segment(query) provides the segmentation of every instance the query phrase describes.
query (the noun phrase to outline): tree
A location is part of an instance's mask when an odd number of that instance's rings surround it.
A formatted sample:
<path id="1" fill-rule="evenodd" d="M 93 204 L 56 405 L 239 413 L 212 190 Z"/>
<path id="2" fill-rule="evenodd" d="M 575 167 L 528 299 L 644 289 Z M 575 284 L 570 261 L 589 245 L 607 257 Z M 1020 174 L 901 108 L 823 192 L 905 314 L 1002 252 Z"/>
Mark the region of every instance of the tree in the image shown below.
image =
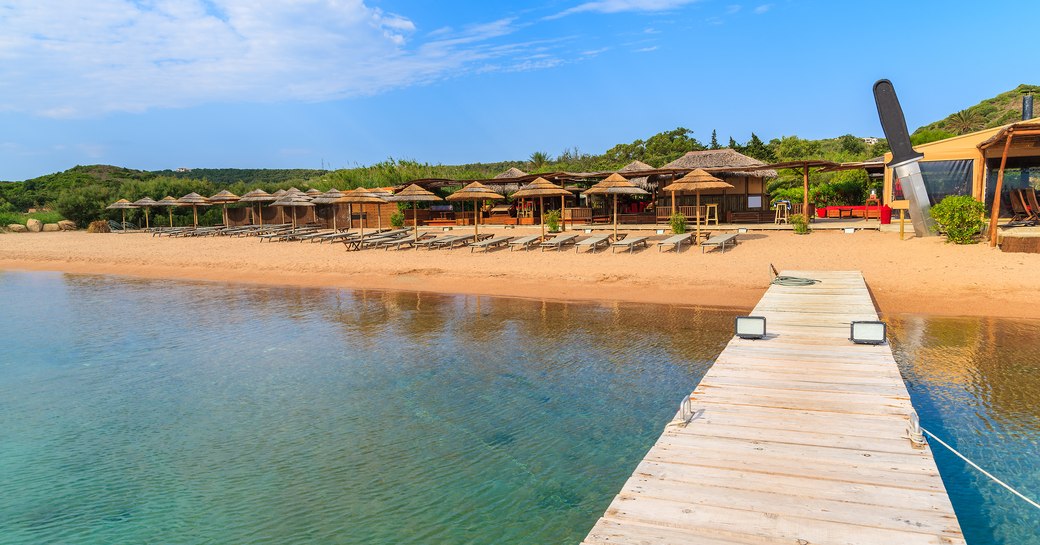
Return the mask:
<path id="1" fill-rule="evenodd" d="M 911 135 L 911 142 L 914 146 L 931 142 L 942 140 L 956 136 L 956 134 L 940 129 L 928 129 L 924 130 L 920 130 Z"/>
<path id="2" fill-rule="evenodd" d="M 68 190 L 59 197 L 56 203 L 57 211 L 66 218 L 75 222 L 79 225 L 87 225 L 91 222 L 102 218 L 107 205 L 116 200 L 108 188 L 97 185 L 92 185 L 86 187 Z"/>
<path id="3" fill-rule="evenodd" d="M 947 125 L 956 135 L 965 134 L 980 129 L 984 125 L 985 120 L 978 110 L 971 109 L 962 110 L 953 114 L 948 118 Z"/>
<path id="4" fill-rule="evenodd" d="M 866 152 L 866 144 L 862 139 L 850 134 L 846 134 L 838 138 L 840 149 L 845 152 L 855 155 L 860 155 Z"/>
<path id="5" fill-rule="evenodd" d="M 750 139 L 744 147 L 742 153 L 759 160 L 768 163 L 776 162 L 776 157 L 773 151 L 753 132 Z"/>
<path id="6" fill-rule="evenodd" d="M 740 146 L 739 145 L 731 135 L 729 138 L 728 148 L 736 150 L 739 151 Z"/>
<path id="7" fill-rule="evenodd" d="M 813 141 L 801 139 L 796 136 L 783 137 L 777 141 L 776 152 L 776 158 L 780 161 L 793 161 L 815 159 L 820 159 L 820 145 L 818 141 Z"/>
<path id="8" fill-rule="evenodd" d="M 531 153 L 529 160 L 532 170 L 539 170 L 546 166 L 546 164 L 552 160 L 551 156 L 545 152 L 538 151 Z"/>
<path id="9" fill-rule="evenodd" d="M 711 136 L 711 140 L 710 142 L 709 149 L 716 150 L 721 148 L 718 142 L 716 130 L 713 129 Z"/>

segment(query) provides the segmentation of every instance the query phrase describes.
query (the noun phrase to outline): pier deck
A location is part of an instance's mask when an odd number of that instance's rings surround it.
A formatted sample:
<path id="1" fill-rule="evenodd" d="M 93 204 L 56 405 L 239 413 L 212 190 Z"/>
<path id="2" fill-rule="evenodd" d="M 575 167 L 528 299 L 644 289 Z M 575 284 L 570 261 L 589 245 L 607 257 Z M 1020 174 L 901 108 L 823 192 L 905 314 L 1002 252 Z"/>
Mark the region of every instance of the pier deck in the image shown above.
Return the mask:
<path id="1" fill-rule="evenodd" d="M 860 272 L 784 271 L 785 275 L 813 278 L 822 282 L 808 287 L 771 286 L 751 315 L 767 317 L 768 339 L 759 340 L 732 339 L 690 397 L 693 416 L 686 426 L 669 425 L 588 535 L 585 544 L 693 544 L 716 545 L 757 544 L 821 545 L 826 544 L 962 544 L 962 533 L 929 448 L 915 449 L 906 437 L 907 420 L 913 408 L 889 346 L 854 345 L 848 339 L 851 320 L 877 320 L 876 309 Z"/>

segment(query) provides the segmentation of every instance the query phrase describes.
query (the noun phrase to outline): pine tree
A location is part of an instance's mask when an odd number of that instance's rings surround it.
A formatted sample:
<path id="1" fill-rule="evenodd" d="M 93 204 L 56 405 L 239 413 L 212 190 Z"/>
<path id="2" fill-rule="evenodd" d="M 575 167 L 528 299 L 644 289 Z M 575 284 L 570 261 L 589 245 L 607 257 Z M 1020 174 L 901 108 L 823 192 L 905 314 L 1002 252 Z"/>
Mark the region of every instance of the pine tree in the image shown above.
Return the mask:
<path id="1" fill-rule="evenodd" d="M 739 145 L 731 135 L 729 138 L 729 142 L 728 147 L 731 149 L 738 150 L 738 152 L 740 147 Z"/>
<path id="2" fill-rule="evenodd" d="M 720 146 L 717 139 L 717 135 L 716 130 L 713 129 L 710 142 L 709 149 L 715 150 L 720 149 Z"/>

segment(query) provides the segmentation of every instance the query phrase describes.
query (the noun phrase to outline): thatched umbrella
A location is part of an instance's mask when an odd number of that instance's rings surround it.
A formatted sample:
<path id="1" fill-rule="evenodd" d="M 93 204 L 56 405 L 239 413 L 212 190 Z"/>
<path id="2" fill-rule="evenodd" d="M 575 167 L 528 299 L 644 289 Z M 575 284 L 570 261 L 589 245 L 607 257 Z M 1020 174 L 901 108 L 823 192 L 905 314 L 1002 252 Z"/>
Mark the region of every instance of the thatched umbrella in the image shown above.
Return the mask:
<path id="1" fill-rule="evenodd" d="M 122 213 L 122 229 L 125 233 L 126 228 L 125 213 L 126 209 L 135 209 L 139 207 L 130 202 L 126 199 L 119 199 L 119 200 L 110 205 L 105 208 L 110 209 L 120 209 Z"/>
<path id="2" fill-rule="evenodd" d="M 418 241 L 417 216 L 417 207 L 416 203 L 420 201 L 427 202 L 440 201 L 444 199 L 430 192 L 415 184 L 411 184 L 387 200 L 394 201 L 413 202 L 413 225 L 415 232 L 415 240 Z"/>
<path id="3" fill-rule="evenodd" d="M 380 205 L 386 203 L 385 199 L 365 188 L 360 187 L 343 193 L 340 202 L 363 204 L 375 204 Z M 364 231 L 366 220 L 363 216 L 361 223 L 360 230 L 360 243 L 364 244 Z"/>
<path id="4" fill-rule="evenodd" d="M 650 193 L 640 188 L 616 172 L 583 192 L 584 195 L 613 195 L 613 208 L 614 238 L 616 241 L 618 234 L 618 228 L 617 207 L 618 195 L 624 194 L 633 195 L 646 195 Z"/>
<path id="5" fill-rule="evenodd" d="M 149 197 L 145 197 L 138 200 L 133 203 L 136 206 L 144 209 L 144 211 L 146 222 L 146 229 L 150 229 L 149 216 L 149 212 L 150 208 L 159 204 L 154 200 Z"/>
<path id="6" fill-rule="evenodd" d="M 315 188 L 310 188 L 304 193 L 307 195 L 313 198 L 322 195 L 322 191 Z"/>
<path id="7" fill-rule="evenodd" d="M 333 188 L 312 198 L 311 202 L 318 204 L 325 204 L 332 205 L 333 213 L 332 217 L 333 221 L 333 229 L 338 232 L 336 208 L 335 205 L 347 201 L 340 200 L 344 197 L 345 193 L 337 189 Z"/>
<path id="8" fill-rule="evenodd" d="M 460 201 L 473 200 L 474 204 L 474 231 L 475 235 L 479 235 L 479 220 L 478 201 L 499 200 L 506 198 L 504 196 L 494 191 L 488 187 L 478 182 L 473 182 L 459 190 L 448 196 L 445 200 L 452 201 Z"/>
<path id="9" fill-rule="evenodd" d="M 572 193 L 559 186 L 554 184 L 542 177 L 538 177 L 533 181 L 514 193 L 511 197 L 518 198 L 530 198 L 539 197 L 542 236 L 544 237 L 545 233 L 545 225 L 544 202 L 544 197 L 566 197 Z"/>
<path id="10" fill-rule="evenodd" d="M 222 214 L 224 225 L 228 226 L 229 220 L 227 213 L 227 203 L 239 202 L 241 198 L 227 190 L 223 190 L 209 198 L 211 203 L 219 203 L 223 205 L 223 209 Z"/>
<path id="11" fill-rule="evenodd" d="M 169 226 L 173 228 L 172 219 L 172 208 L 174 207 L 181 206 L 173 196 L 167 196 L 156 202 L 155 206 L 167 207 L 169 215 Z"/>
<path id="12" fill-rule="evenodd" d="M 279 198 L 261 189 L 255 189 L 246 193 L 240 197 L 239 202 L 245 202 L 250 203 L 250 208 L 252 211 L 252 203 L 257 202 L 255 203 L 271 202 Z M 258 210 L 256 214 L 259 218 L 259 225 L 263 226 L 262 210 Z"/>
<path id="13" fill-rule="evenodd" d="M 270 204 L 270 206 L 287 207 L 292 207 L 292 228 L 295 229 L 297 225 L 296 207 L 314 207 L 315 205 L 309 196 L 297 191 L 296 193 L 287 192 L 284 196 Z"/>
<path id="14" fill-rule="evenodd" d="M 672 192 L 672 213 L 674 216 L 675 206 L 675 193 L 682 191 L 695 191 L 697 196 L 696 203 L 696 232 L 697 240 L 699 240 L 700 228 L 700 191 L 708 189 L 732 189 L 734 186 L 720 179 L 715 177 L 700 168 L 695 169 L 663 189 Z"/>
<path id="15" fill-rule="evenodd" d="M 369 191 L 379 197 L 387 201 L 393 196 L 393 191 L 386 188 L 370 188 Z M 382 230 L 381 223 L 381 204 L 377 204 L 377 228 Z"/>
<path id="16" fill-rule="evenodd" d="M 188 206 L 192 206 L 193 210 L 193 224 L 196 228 L 198 227 L 197 206 L 209 206 L 210 204 L 209 200 L 195 192 L 192 192 L 177 199 L 177 202 L 182 205 Z"/>

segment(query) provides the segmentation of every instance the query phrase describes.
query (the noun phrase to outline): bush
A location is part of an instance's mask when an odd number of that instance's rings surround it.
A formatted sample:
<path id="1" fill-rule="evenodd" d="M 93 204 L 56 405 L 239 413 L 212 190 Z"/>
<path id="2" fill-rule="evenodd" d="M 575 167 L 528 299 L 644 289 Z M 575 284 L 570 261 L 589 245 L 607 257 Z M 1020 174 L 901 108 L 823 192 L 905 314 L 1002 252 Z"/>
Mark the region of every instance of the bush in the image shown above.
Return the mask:
<path id="1" fill-rule="evenodd" d="M 76 190 L 68 190 L 61 194 L 56 203 L 57 211 L 66 218 L 80 225 L 84 225 L 103 218 L 105 213 L 105 207 L 115 200 L 110 194 L 109 190 L 100 186 L 89 186 Z"/>
<path id="2" fill-rule="evenodd" d="M 809 234 L 809 225 L 807 217 L 801 214 L 795 214 L 788 218 L 796 234 Z"/>
<path id="3" fill-rule="evenodd" d="M 87 232 L 92 233 L 107 233 L 111 232 L 109 225 L 107 220 L 98 220 L 90 223 L 87 229 Z"/>
<path id="4" fill-rule="evenodd" d="M 687 224 L 686 226 L 687 218 L 681 213 L 677 212 L 669 217 L 669 222 L 671 229 L 674 234 L 683 234 L 686 232 Z"/>
<path id="5" fill-rule="evenodd" d="M 550 231 L 555 232 L 559 230 L 561 215 L 560 210 L 553 210 L 546 213 L 544 218 L 546 226 L 548 227 Z"/>
<path id="6" fill-rule="evenodd" d="M 391 226 L 395 228 L 401 228 L 404 224 L 405 220 L 405 216 L 403 212 L 398 211 L 391 214 L 390 219 Z"/>
<path id="7" fill-rule="evenodd" d="M 982 228 L 985 224 L 983 217 L 985 213 L 985 205 L 971 196 L 961 195 L 952 195 L 946 197 L 939 203 L 931 208 L 931 215 L 936 223 L 935 231 L 946 233 L 947 241 L 959 244 L 972 244 L 976 242 Z"/>

